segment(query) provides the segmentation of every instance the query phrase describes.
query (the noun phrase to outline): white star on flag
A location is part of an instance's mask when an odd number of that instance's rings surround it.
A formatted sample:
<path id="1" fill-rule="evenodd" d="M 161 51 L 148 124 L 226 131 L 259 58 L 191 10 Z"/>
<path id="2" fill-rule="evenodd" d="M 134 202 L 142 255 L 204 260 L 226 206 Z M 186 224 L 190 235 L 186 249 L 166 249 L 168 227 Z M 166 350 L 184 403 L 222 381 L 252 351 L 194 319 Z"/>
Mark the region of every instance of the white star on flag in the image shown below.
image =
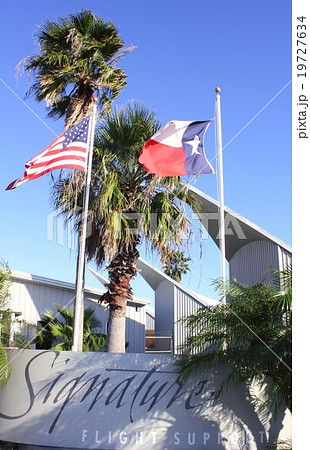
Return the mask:
<path id="1" fill-rule="evenodd" d="M 199 147 L 200 141 L 198 135 L 196 135 L 194 139 L 194 140 L 184 142 L 192 146 L 192 151 L 191 155 L 198 154 L 200 155 L 201 154 L 198 150 L 198 145 Z"/>

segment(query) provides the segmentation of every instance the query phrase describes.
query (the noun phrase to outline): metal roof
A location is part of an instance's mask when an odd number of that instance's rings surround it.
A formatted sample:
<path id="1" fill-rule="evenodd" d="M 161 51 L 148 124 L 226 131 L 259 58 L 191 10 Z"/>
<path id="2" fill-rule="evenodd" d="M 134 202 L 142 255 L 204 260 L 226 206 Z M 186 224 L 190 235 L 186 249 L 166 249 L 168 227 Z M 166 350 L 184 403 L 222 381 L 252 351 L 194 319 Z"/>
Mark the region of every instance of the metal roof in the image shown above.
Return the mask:
<path id="1" fill-rule="evenodd" d="M 149 285 L 155 291 L 161 282 L 166 281 L 170 282 L 174 285 L 179 289 L 192 297 L 199 302 L 202 306 L 210 305 L 214 305 L 219 303 L 219 301 L 212 299 L 196 293 L 186 288 L 158 269 L 151 265 L 141 258 L 139 258 L 137 264 L 140 274 Z"/>
<path id="2" fill-rule="evenodd" d="M 69 290 L 75 290 L 75 285 L 72 283 L 66 282 L 59 280 L 52 279 L 24 272 L 13 270 L 11 270 L 13 280 L 28 281 L 36 284 L 40 284 L 53 287 L 58 288 Z M 84 290 L 89 293 L 97 295 L 102 295 L 103 291 L 93 287 L 89 287 Z"/>
<path id="3" fill-rule="evenodd" d="M 225 206 L 224 209 L 226 233 L 225 231 L 226 259 L 229 261 L 240 248 L 251 242 L 259 240 L 266 240 L 275 243 L 287 251 L 292 253 L 291 247 L 276 237 L 272 235 L 263 229 L 234 211 Z M 197 214 L 197 217 L 205 228 L 215 243 L 219 247 L 218 235 L 219 231 L 217 216 L 219 208 L 219 202 L 193 186 L 188 187 L 194 195 L 199 205 L 197 211 L 193 211 Z"/>
<path id="4" fill-rule="evenodd" d="M 11 270 L 13 280 L 20 281 L 26 281 L 51 287 L 63 289 L 71 291 L 75 291 L 75 284 L 52 279 L 27 273 L 14 270 Z M 150 300 L 141 299 L 135 296 L 132 300 L 128 300 L 128 306 L 135 307 L 142 307 L 150 304 Z M 106 290 L 106 288 L 100 289 L 90 286 L 84 288 L 85 296 L 94 295 L 100 297 Z M 109 282 L 106 279 L 89 268 L 89 269 L 103 284 Z M 87 299 L 93 301 L 92 297 Z"/>
<path id="5" fill-rule="evenodd" d="M 89 267 L 86 268 L 97 278 L 97 280 L 104 286 L 104 290 L 107 291 L 106 285 L 107 286 L 109 284 L 109 280 L 104 277 L 100 274 L 91 268 Z"/>

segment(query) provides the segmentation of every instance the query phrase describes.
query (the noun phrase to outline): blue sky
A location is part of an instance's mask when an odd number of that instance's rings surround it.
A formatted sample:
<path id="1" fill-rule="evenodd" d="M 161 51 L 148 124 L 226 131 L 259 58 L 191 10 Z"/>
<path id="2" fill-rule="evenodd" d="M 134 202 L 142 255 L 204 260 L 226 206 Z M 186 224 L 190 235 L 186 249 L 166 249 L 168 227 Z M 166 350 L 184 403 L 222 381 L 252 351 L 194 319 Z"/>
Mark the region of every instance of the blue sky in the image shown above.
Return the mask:
<path id="1" fill-rule="evenodd" d="M 1 175 L 0 199 L 2 219 L 0 223 L 0 257 L 14 269 L 74 283 L 76 267 L 76 251 L 69 248 L 65 238 L 64 245 L 48 239 L 48 219 L 52 209 L 50 201 L 50 176 L 45 176 L 7 193 L 4 189 L 11 181 L 22 175 L 25 162 L 45 148 L 55 138 L 51 130 L 58 134 L 62 132 L 63 122 L 47 119 L 44 105 L 35 103 L 31 98 L 23 102 L 27 87 L 27 74 L 16 80 L 15 67 L 21 59 L 36 52 L 34 37 L 37 27 L 47 19 L 55 20 L 60 16 L 83 9 L 89 9 L 106 20 L 111 19 L 123 37 L 126 46 L 136 45 L 136 50 L 124 58 L 121 64 L 128 76 L 128 84 L 115 104 L 120 105 L 131 99 L 142 101 L 150 110 L 156 110 L 158 120 L 164 124 L 170 120 L 206 120 L 214 117 L 215 87 L 221 86 L 223 147 L 233 139 L 223 152 L 224 170 L 225 204 L 287 243 L 291 245 L 291 157 L 292 153 L 291 124 L 291 2 L 287 0 L 233 1 L 177 0 L 116 0 L 60 1 L 46 2 L 29 0 L 18 4 L 5 0 L 2 4 L 1 50 L 0 101 L 2 106 Z M 203 261 L 199 257 L 198 237 L 191 250 L 193 273 L 184 280 L 185 285 L 208 296 L 214 297 L 208 287 L 220 274 L 219 253 L 210 240 L 203 242 Z M 200 176 L 195 186 L 217 199 L 217 183 L 215 175 Z M 214 128 L 212 124 L 205 137 L 206 154 L 210 160 L 215 157 Z M 152 291 L 138 278 L 134 283 L 135 295 L 151 299 Z M 99 286 L 88 273 L 86 283 Z M 258 115 L 238 136 L 234 138 L 256 115 Z"/>

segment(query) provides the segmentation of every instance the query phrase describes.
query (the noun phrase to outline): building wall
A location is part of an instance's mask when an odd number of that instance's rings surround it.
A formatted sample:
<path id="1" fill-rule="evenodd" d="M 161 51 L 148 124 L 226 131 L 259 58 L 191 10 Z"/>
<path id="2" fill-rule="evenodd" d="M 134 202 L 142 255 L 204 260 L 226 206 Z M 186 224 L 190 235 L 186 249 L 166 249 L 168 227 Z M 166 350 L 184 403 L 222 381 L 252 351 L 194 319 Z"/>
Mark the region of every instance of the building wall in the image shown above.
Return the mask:
<path id="1" fill-rule="evenodd" d="M 283 270 L 287 267 L 291 266 L 292 264 L 292 254 L 286 250 L 279 246 L 278 248 L 279 256 L 279 270 Z"/>
<path id="2" fill-rule="evenodd" d="M 176 354 L 180 353 L 180 347 L 184 342 L 187 336 L 187 330 L 184 322 L 182 319 L 186 318 L 190 315 L 196 313 L 198 309 L 202 307 L 202 304 L 200 303 L 194 298 L 183 291 L 177 287 L 175 287 L 174 306 L 174 353 Z"/>
<path id="3" fill-rule="evenodd" d="M 274 243 L 266 240 L 258 240 L 245 245 L 238 250 L 232 258 L 229 265 L 230 278 L 232 281 L 235 277 L 238 282 L 248 285 L 254 285 L 261 282 L 269 282 L 272 280 L 272 276 L 268 269 L 273 268 L 279 270 L 283 270 L 287 264 L 291 264 L 291 254 Z"/>
<path id="4" fill-rule="evenodd" d="M 35 337 L 35 327 L 46 309 L 54 309 L 54 305 L 73 307 L 74 303 L 75 290 L 66 283 L 61 286 L 53 285 L 50 279 L 47 283 L 29 280 L 15 279 L 13 274 L 13 282 L 10 289 L 11 301 L 10 308 L 15 312 L 21 312 L 22 314 L 18 316 L 18 319 L 32 325 L 31 327 L 23 325 L 20 326 L 20 330 L 29 341 Z M 145 351 L 145 319 L 146 321 L 145 307 L 138 307 L 133 304 L 133 306 L 127 305 L 126 322 L 126 333 L 125 337 L 128 344 L 127 352 L 142 353 Z M 98 299 L 103 292 L 87 290 L 85 294 L 85 307 L 95 309 L 95 315 L 102 324 L 101 328 L 97 330 L 106 334 L 107 330 L 108 312 L 105 308 L 96 303 Z"/>
<path id="5" fill-rule="evenodd" d="M 155 330 L 155 315 L 154 315 L 147 310 L 146 311 L 146 330 Z"/>
<path id="6" fill-rule="evenodd" d="M 155 346 L 152 351 L 169 353 L 173 352 L 174 315 L 174 285 L 167 280 L 163 280 L 158 286 L 155 291 L 155 329 L 154 334 L 156 337 L 154 341 Z"/>
<path id="7" fill-rule="evenodd" d="M 156 333 L 163 332 L 173 332 L 174 324 L 174 285 L 167 280 L 165 280 L 160 283 L 155 292 L 155 329 Z"/>
<path id="8" fill-rule="evenodd" d="M 187 330 L 184 321 L 181 320 L 192 314 L 196 313 L 198 309 L 202 307 L 202 303 L 169 281 L 163 281 L 157 288 L 155 292 L 155 335 L 166 335 L 171 332 L 172 338 L 172 351 L 175 355 L 180 353 L 180 347 L 184 342 L 187 336 Z M 167 342 L 164 343 L 167 347 Z"/>
<path id="9" fill-rule="evenodd" d="M 145 353 L 145 328 L 146 314 L 145 307 L 138 307 L 127 306 L 126 317 L 126 330 L 125 337 L 127 344 L 128 342 L 127 352 L 132 353 Z"/>

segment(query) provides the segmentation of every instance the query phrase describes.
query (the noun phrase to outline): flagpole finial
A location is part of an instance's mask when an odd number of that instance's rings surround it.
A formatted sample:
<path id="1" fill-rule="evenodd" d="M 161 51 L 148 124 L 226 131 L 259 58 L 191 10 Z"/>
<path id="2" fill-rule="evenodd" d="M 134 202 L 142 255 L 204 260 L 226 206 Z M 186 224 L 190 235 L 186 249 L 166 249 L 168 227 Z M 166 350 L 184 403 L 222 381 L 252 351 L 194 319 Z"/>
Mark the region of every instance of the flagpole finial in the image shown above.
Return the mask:
<path id="1" fill-rule="evenodd" d="M 215 90 L 216 93 L 220 93 L 221 91 L 220 87 L 216 87 Z"/>

